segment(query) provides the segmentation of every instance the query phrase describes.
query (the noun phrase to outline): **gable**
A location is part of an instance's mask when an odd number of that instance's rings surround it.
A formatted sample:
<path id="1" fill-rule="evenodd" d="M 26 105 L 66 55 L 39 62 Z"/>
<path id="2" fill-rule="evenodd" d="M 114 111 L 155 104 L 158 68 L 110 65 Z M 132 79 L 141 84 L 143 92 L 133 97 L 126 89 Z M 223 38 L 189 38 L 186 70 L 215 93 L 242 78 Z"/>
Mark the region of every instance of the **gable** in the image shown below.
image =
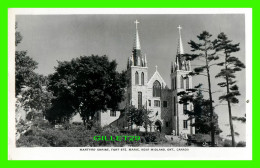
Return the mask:
<path id="1" fill-rule="evenodd" d="M 163 87 L 164 89 L 166 87 L 167 89 L 167 86 L 165 82 L 161 76 L 158 71 L 155 71 L 155 72 L 148 82 L 147 86 L 148 84 L 148 88 L 152 88 L 153 86 L 153 84 L 157 79 Z"/>

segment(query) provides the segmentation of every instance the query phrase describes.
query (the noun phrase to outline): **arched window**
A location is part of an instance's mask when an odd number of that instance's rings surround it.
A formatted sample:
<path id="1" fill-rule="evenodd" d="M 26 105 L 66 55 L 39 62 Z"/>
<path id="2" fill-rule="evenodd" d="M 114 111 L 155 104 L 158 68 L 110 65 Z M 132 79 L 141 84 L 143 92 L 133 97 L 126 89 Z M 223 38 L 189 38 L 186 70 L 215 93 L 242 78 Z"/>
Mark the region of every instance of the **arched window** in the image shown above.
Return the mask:
<path id="1" fill-rule="evenodd" d="M 138 109 L 142 109 L 142 92 L 138 92 Z"/>
<path id="2" fill-rule="evenodd" d="M 144 73 L 142 71 L 141 76 L 141 85 L 144 85 Z"/>
<path id="3" fill-rule="evenodd" d="M 138 85 L 139 85 L 139 75 L 137 71 L 136 70 L 135 77 L 135 84 Z"/>
<path id="4" fill-rule="evenodd" d="M 171 85 L 173 91 L 175 89 L 174 82 L 174 78 L 172 78 L 172 82 Z"/>
<path id="5" fill-rule="evenodd" d="M 181 81 L 180 85 L 181 83 L 181 89 L 184 89 L 184 79 L 182 75 L 180 78 L 180 83 Z"/>
<path id="6" fill-rule="evenodd" d="M 188 109 L 187 108 L 187 104 L 183 104 L 183 114 L 186 114 Z"/>
<path id="7" fill-rule="evenodd" d="M 156 80 L 153 84 L 153 97 L 161 97 L 161 86 L 160 82 Z"/>
<path id="8" fill-rule="evenodd" d="M 189 77 L 187 75 L 186 82 L 186 89 L 189 89 Z"/>
<path id="9" fill-rule="evenodd" d="M 174 103 L 173 101 L 174 105 L 173 103 L 174 109 L 173 107 L 174 112 L 174 116 L 176 116 L 176 100 L 174 96 Z"/>
<path id="10" fill-rule="evenodd" d="M 175 84 L 174 85 L 176 91 L 177 87 L 177 78 L 175 76 L 175 82 L 174 80 Z"/>

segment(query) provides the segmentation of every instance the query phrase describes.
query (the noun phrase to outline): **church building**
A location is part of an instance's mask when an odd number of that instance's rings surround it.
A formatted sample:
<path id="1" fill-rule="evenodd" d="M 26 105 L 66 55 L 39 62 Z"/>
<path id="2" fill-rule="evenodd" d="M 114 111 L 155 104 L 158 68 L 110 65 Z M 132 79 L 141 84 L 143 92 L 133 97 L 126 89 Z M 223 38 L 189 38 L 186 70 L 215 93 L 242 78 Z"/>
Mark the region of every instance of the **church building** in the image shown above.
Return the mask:
<path id="1" fill-rule="evenodd" d="M 190 61 L 186 61 L 182 56 L 184 52 L 181 35 L 181 26 L 178 27 L 179 38 L 178 39 L 178 46 L 176 46 L 176 55 L 172 54 L 172 59 L 174 60 L 169 68 L 171 70 L 169 74 L 171 81 L 171 87 L 167 86 L 164 80 L 158 71 L 157 66 L 153 74 L 149 80 L 148 75 L 148 64 L 149 58 L 145 55 L 142 54 L 141 46 L 138 27 L 139 22 L 136 19 L 135 24 L 135 35 L 134 44 L 131 56 L 128 58 L 127 67 L 127 73 L 129 81 L 126 90 L 126 97 L 124 102 L 124 112 L 115 111 L 99 112 L 98 117 L 101 126 L 110 125 L 108 124 L 114 125 L 120 128 L 128 129 L 137 127 L 129 125 L 126 119 L 126 114 L 128 110 L 129 106 L 133 105 L 137 108 L 144 108 L 150 111 L 149 116 L 152 123 L 147 130 L 151 132 L 159 131 L 168 134 L 178 135 L 183 134 L 195 134 L 195 128 L 190 126 L 194 120 L 188 120 L 188 115 L 185 115 L 185 110 L 191 110 L 192 105 L 184 105 L 178 103 L 179 99 L 177 93 L 186 89 L 192 88 L 192 76 L 187 75 L 191 72 Z M 145 127 L 138 127 L 141 131 L 145 131 Z"/>

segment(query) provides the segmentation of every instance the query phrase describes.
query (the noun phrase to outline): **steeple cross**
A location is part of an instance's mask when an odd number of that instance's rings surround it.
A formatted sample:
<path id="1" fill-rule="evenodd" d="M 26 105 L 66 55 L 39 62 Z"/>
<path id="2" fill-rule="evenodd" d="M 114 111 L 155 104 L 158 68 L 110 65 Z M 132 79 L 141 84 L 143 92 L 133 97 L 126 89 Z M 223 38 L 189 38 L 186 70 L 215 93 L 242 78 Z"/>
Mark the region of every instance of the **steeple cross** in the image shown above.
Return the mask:
<path id="1" fill-rule="evenodd" d="M 179 34 L 182 28 L 180 25 L 177 27 L 179 30 Z"/>
<path id="2" fill-rule="evenodd" d="M 135 22 L 134 22 L 136 25 L 136 30 L 138 26 L 138 23 L 141 23 L 137 21 L 139 20 L 135 20 Z"/>
<path id="3" fill-rule="evenodd" d="M 156 72 L 158 67 L 156 64 L 155 68 L 156 66 Z"/>

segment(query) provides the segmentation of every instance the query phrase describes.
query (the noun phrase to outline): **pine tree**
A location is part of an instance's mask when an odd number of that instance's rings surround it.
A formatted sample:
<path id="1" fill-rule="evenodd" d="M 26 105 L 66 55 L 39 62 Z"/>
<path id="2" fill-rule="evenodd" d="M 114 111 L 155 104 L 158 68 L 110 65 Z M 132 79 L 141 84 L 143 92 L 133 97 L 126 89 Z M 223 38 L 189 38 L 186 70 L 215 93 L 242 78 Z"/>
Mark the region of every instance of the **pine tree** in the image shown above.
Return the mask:
<path id="1" fill-rule="evenodd" d="M 189 116 L 189 120 L 195 119 L 195 122 L 190 126 L 195 127 L 196 131 L 196 133 L 207 134 L 211 133 L 210 107 L 210 103 L 208 99 L 205 99 L 200 88 L 196 88 L 192 89 L 188 89 L 185 91 L 177 93 L 179 97 L 180 95 L 180 99 L 179 103 L 182 104 L 187 104 L 191 103 L 194 107 L 190 109 L 192 110 L 185 110 L 185 114 Z M 214 111 L 214 122 L 213 120 L 215 130 L 215 134 L 218 134 L 223 131 L 221 131 L 218 125 L 218 116 Z"/>
<path id="2" fill-rule="evenodd" d="M 236 97 L 240 95 L 240 93 L 238 89 L 238 87 L 235 83 L 237 82 L 234 79 L 236 78 L 235 74 L 237 71 L 241 71 L 246 66 L 236 57 L 232 56 L 233 52 L 237 52 L 240 50 L 239 45 L 239 43 L 235 44 L 232 44 L 232 41 L 228 39 L 228 38 L 224 33 L 220 33 L 218 36 L 217 40 L 215 42 L 215 47 L 217 52 L 223 51 L 224 55 L 224 61 L 219 63 L 218 64 L 218 65 L 223 67 L 220 72 L 216 75 L 216 78 L 223 78 L 225 82 L 221 82 L 217 84 L 221 87 L 226 88 L 226 93 L 218 98 L 222 101 L 227 101 L 228 106 L 229 118 L 230 128 L 232 140 L 232 145 L 234 148 L 235 144 L 235 134 L 233 126 L 232 118 L 232 113 L 231 104 L 238 103 L 239 101 Z"/>
<path id="3" fill-rule="evenodd" d="M 202 58 L 204 59 L 199 61 L 203 61 L 204 64 L 196 68 L 194 68 L 194 72 L 191 72 L 190 75 L 201 75 L 207 77 L 208 87 L 207 91 L 209 95 L 209 103 L 210 117 L 211 137 L 211 145 L 214 146 L 215 144 L 215 134 L 214 117 L 213 106 L 212 91 L 211 86 L 210 67 L 215 64 L 211 64 L 211 62 L 218 59 L 220 57 L 216 56 L 216 52 L 214 48 L 214 44 L 211 40 L 212 35 L 208 32 L 204 31 L 199 35 L 197 37 L 200 41 L 197 43 L 192 40 L 188 43 L 192 49 L 191 51 L 195 53 L 193 54 L 183 54 L 186 58 L 186 60 L 190 60 L 192 61 L 196 59 Z"/>

